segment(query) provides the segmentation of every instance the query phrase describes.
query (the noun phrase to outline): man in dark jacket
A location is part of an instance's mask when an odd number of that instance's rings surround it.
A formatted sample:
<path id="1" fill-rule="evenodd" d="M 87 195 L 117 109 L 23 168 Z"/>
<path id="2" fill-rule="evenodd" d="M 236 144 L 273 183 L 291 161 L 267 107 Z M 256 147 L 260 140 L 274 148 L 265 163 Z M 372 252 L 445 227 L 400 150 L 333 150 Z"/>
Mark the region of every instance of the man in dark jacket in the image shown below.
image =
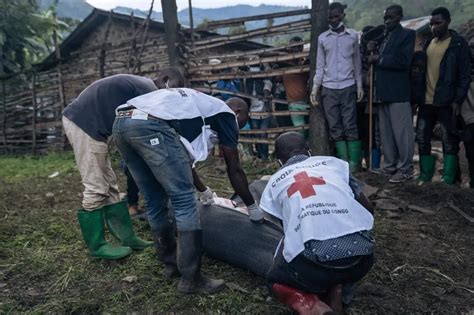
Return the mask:
<path id="1" fill-rule="evenodd" d="M 435 168 L 435 158 L 431 153 L 431 139 L 434 127 L 437 121 L 441 126 L 444 158 L 442 182 L 449 184 L 454 184 L 458 162 L 458 156 L 460 139 L 456 132 L 456 119 L 460 112 L 460 108 L 465 99 L 469 88 L 470 78 L 470 59 L 468 43 L 454 31 L 449 30 L 450 14 L 447 8 L 439 7 L 432 11 L 430 23 L 432 31 L 432 36 L 423 47 L 427 55 L 427 67 L 424 86 L 424 103 L 419 110 L 417 126 L 417 141 L 419 146 L 420 162 L 420 183 L 431 181 Z"/>
<path id="2" fill-rule="evenodd" d="M 375 65 L 376 98 L 379 103 L 378 112 L 382 149 L 384 157 L 384 173 L 391 176 L 389 181 L 395 183 L 403 182 L 413 177 L 414 131 L 412 121 L 412 115 L 410 103 L 410 87 L 409 76 L 411 60 L 413 55 L 415 40 L 415 31 L 404 29 L 400 24 L 403 14 L 403 8 L 398 5 L 392 5 L 387 8 L 384 13 L 385 34 L 384 39 L 378 48 L 375 41 L 369 42 L 367 48 L 369 53 L 368 62 Z"/>

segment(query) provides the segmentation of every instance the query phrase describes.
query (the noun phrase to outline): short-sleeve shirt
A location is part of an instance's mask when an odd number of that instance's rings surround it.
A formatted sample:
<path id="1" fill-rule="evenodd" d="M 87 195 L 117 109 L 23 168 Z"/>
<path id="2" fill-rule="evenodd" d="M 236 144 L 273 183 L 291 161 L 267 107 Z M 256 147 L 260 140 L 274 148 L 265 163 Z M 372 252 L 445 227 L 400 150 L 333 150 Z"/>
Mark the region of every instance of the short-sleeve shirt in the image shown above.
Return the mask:
<path id="1" fill-rule="evenodd" d="M 217 136 L 219 144 L 233 148 L 237 148 L 239 133 L 235 113 L 221 100 L 192 89 L 186 88 L 171 88 L 158 90 L 135 98 L 127 101 L 127 106 L 132 106 L 145 113 L 166 121 L 188 142 L 192 149 L 187 148 L 193 156 L 195 162 L 205 160 L 208 154 L 210 137 L 205 126 L 208 126 Z"/>
<path id="2" fill-rule="evenodd" d="M 69 104 L 63 111 L 63 115 L 69 119 L 91 137 L 97 141 L 106 142 L 108 137 L 112 134 L 112 127 L 115 117 L 115 111 L 117 107 L 125 103 L 130 99 L 156 90 L 156 86 L 151 79 L 134 75 L 124 74 L 120 74 L 101 79 L 93 83 L 80 93 L 78 97 Z"/>

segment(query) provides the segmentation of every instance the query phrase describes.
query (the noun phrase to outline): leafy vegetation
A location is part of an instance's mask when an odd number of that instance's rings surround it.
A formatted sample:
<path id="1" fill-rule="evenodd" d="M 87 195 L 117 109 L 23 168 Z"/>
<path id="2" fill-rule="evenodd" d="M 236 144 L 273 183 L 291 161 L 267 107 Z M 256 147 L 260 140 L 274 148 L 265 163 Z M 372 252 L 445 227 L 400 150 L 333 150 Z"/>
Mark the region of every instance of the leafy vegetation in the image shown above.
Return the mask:
<path id="1" fill-rule="evenodd" d="M 56 18 L 56 10 L 57 0 L 46 10 L 41 10 L 36 0 L 20 0 L 16 1 L 0 1 L 0 44 L 1 66 L 0 73 L 9 73 L 28 69 L 34 64 L 43 60 L 43 58 L 54 50 L 54 38 L 53 34 L 57 34 L 58 42 L 69 33 L 72 26 L 65 22 Z"/>
<path id="2" fill-rule="evenodd" d="M 404 8 L 404 19 L 410 19 L 430 15 L 433 9 L 439 6 L 444 6 L 450 10 L 452 18 L 451 28 L 456 29 L 462 24 L 471 19 L 474 14 L 474 1 L 468 0 L 401 0 L 396 2 Z M 378 25 L 383 23 L 382 16 L 385 8 L 394 3 L 392 0 L 341 0 L 341 2 L 347 4 L 346 15 L 347 24 L 351 27 L 360 30 L 367 25 Z"/>

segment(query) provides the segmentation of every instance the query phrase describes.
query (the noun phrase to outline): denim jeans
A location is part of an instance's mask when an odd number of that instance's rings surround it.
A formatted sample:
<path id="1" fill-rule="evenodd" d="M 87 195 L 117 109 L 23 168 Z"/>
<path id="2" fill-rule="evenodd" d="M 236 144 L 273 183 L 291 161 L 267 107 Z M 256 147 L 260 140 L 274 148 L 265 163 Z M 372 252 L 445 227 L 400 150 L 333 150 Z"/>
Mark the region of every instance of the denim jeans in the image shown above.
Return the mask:
<path id="1" fill-rule="evenodd" d="M 149 222 L 153 231 L 159 231 L 169 224 L 168 205 L 170 200 L 174 214 L 178 231 L 187 231 L 200 229 L 200 220 L 193 182 L 190 159 L 180 140 L 179 135 L 164 120 L 140 120 L 127 117 L 116 117 L 113 127 L 113 134 L 117 147 L 144 197 L 145 205 Z"/>

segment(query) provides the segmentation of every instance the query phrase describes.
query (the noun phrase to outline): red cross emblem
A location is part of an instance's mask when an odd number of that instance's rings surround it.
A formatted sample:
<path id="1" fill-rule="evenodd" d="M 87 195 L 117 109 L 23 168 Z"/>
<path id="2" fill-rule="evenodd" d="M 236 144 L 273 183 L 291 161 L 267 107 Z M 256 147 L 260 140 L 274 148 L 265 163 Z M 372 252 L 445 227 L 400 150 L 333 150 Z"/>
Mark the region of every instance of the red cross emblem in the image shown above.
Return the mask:
<path id="1" fill-rule="evenodd" d="M 287 191 L 288 197 L 290 197 L 294 194 L 299 191 L 301 196 L 303 199 L 312 196 L 316 195 L 316 192 L 312 185 L 325 185 L 326 183 L 322 177 L 311 177 L 304 171 L 299 173 L 294 176 L 295 182 L 291 184 Z"/>

